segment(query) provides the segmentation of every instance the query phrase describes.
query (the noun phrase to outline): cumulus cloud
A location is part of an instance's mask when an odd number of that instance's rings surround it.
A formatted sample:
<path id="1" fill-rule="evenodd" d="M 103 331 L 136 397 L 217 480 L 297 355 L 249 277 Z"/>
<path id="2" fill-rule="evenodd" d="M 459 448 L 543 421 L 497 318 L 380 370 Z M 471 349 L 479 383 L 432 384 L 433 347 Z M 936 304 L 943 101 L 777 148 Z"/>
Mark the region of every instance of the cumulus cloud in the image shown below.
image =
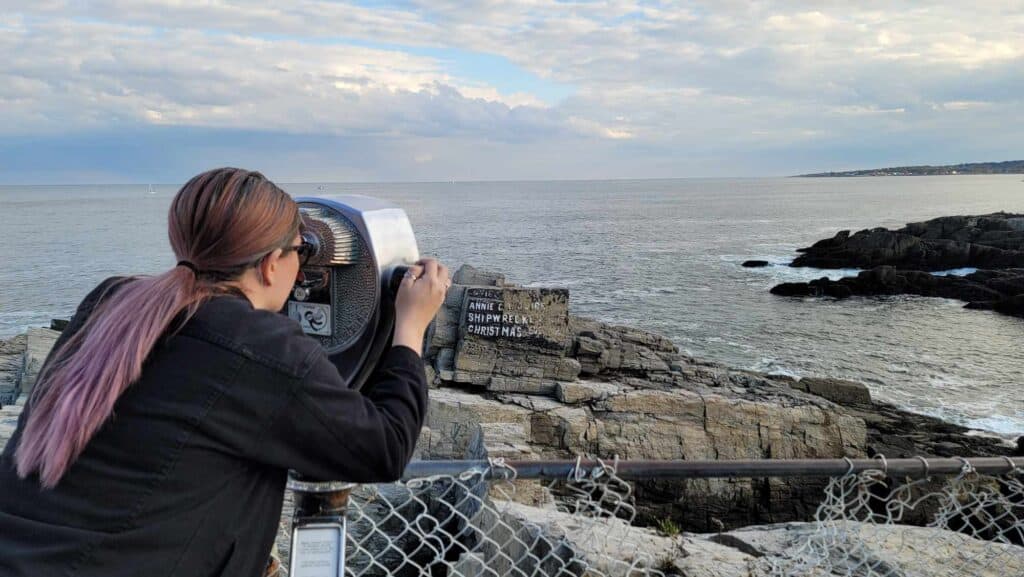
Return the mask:
<path id="1" fill-rule="evenodd" d="M 600 154 L 602 165 L 630 176 L 658 165 L 658 176 L 685 175 L 687 168 L 673 158 L 735 158 L 702 173 L 725 174 L 750 157 L 782 159 L 768 173 L 802 170 L 804 158 L 846 165 L 850 150 L 875 145 L 894 162 L 969 160 L 1006 149 L 999 157 L 1021 156 L 1012 146 L 1024 133 L 1020 95 L 1024 89 L 1024 12 L 1018 4 L 1000 1 L 922 6 L 912 2 L 863 3 L 741 2 L 573 2 L 416 1 L 388 6 L 315 0 L 268 4 L 253 1 L 105 0 L 87 3 L 52 0 L 33 4 L 0 2 L 0 81 L 0 135 L 35 135 L 145 127 L 247 130 L 371 139 L 405 150 L 413 171 L 444 164 L 444 156 L 430 149 L 442 144 L 503 159 L 498 165 L 523 169 L 494 177 L 576 177 L 588 175 L 528 172 L 544 164 L 532 156 L 559 145 L 572 154 Z M 487 55 L 519 72 L 516 82 L 502 77 L 503 70 L 460 65 L 463 55 Z M 906 158 L 913 142 L 948 141 L 948 145 L 921 151 L 933 157 Z M 836 159 L 821 158 L 821 150 L 835 150 Z M 566 87 L 553 96 L 548 86 Z M 970 147 L 984 137 L 987 147 Z"/>
<path id="2" fill-rule="evenodd" d="M 530 121 L 529 114 L 512 118 L 516 106 L 542 107 L 540 101 L 523 94 L 503 95 L 495 88 L 453 78 L 433 59 L 398 51 L 347 45 L 315 45 L 299 41 L 181 29 L 158 31 L 140 25 L 86 22 L 57 18 L 26 26 L 11 27 L 0 34 L 0 51 L 14 56 L 2 65 L 4 107 L 0 113 L 8 130 L 63 130 L 136 122 L 164 125 L 267 129 L 291 132 L 398 133 L 425 134 L 445 129 L 437 124 L 443 120 L 454 133 L 475 125 L 498 131 L 497 137 L 508 130 L 502 123 Z"/>

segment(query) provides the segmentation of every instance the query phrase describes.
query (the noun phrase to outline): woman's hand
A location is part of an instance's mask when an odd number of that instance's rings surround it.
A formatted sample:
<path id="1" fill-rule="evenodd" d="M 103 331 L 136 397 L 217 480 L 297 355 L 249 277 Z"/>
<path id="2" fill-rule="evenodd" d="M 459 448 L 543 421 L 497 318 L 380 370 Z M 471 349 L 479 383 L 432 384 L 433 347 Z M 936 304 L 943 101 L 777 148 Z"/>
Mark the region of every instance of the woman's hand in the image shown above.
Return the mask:
<path id="1" fill-rule="evenodd" d="M 412 265 L 401 283 L 395 303 L 396 311 L 395 332 L 392 345 L 404 345 L 421 354 L 424 333 L 440 307 L 451 283 L 447 267 L 432 258 L 425 258 Z"/>

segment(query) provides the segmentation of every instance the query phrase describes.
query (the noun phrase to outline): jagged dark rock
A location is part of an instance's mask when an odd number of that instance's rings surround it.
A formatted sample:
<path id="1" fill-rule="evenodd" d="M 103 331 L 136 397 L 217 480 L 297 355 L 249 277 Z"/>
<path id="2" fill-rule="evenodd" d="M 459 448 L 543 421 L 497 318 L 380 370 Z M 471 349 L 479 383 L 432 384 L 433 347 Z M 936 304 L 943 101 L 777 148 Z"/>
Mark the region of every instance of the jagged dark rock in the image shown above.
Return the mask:
<path id="1" fill-rule="evenodd" d="M 834 281 L 826 277 L 805 283 L 783 283 L 772 288 L 770 293 L 782 296 L 847 298 L 853 296 L 874 296 L 907 294 L 955 299 L 968 302 L 967 308 L 995 311 L 1016 316 L 1024 316 L 1024 269 L 986 270 L 963 276 L 938 276 L 922 271 L 902 270 L 889 266 L 881 266 L 860 273 L 855 277 L 847 277 Z"/>
<path id="2" fill-rule="evenodd" d="M 906 225 L 903 229 L 892 231 L 882 228 L 863 230 L 853 234 L 845 230 L 802 250 L 791 266 L 831 269 L 852 268 L 868 269 L 855 276 L 834 281 L 824 278 L 804 283 L 783 283 L 772 288 L 771 293 L 782 296 L 824 296 L 838 298 L 865 296 L 906 294 L 957 299 L 968 302 L 968 308 L 995 311 L 1016 316 L 1024 316 L 1024 215 L 999 212 L 980 216 L 949 216 Z M 976 272 L 963 276 L 934 275 L 929 272 L 976 267 Z"/>
<path id="3" fill-rule="evenodd" d="M 867 404 L 871 402 L 871 398 L 869 390 L 864 384 L 848 380 L 829 378 L 807 377 L 791 381 L 789 387 L 810 393 L 827 399 L 838 404 L 851 403 Z"/>
<path id="4" fill-rule="evenodd" d="M 994 303 L 993 304 L 992 308 L 998 312 L 1014 316 L 1024 317 L 1024 294 L 1018 294 L 1013 296 L 1007 297 Z"/>
<path id="5" fill-rule="evenodd" d="M 848 231 L 841 231 L 833 238 L 825 239 L 799 251 L 801 255 L 794 260 L 791 266 L 831 269 L 848 268 L 869 268 L 886 265 L 909 270 L 936 271 L 968 267 L 994 269 L 1024 267 L 1024 214 L 995 213 L 981 216 L 949 216 L 907 225 L 901 229 L 893 231 L 882 228 L 867 229 L 852 234 Z"/>

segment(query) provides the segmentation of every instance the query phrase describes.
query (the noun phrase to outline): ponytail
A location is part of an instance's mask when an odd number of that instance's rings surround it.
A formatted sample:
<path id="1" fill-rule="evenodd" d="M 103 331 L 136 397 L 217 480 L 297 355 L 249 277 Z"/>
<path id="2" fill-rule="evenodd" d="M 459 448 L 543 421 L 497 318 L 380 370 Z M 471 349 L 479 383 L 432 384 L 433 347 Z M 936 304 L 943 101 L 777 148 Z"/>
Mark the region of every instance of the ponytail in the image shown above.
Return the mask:
<path id="1" fill-rule="evenodd" d="M 101 302 L 81 329 L 58 350 L 40 375 L 29 405 L 28 419 L 15 455 L 18 475 L 23 478 L 37 471 L 43 488 L 53 488 L 107 419 L 111 416 L 115 402 L 126 389 L 141 376 L 143 364 L 160 338 L 183 311 L 182 325 L 212 293 L 208 285 L 199 282 L 191 269 L 178 266 L 162 275 L 129 281 L 118 291 L 117 298 Z"/>

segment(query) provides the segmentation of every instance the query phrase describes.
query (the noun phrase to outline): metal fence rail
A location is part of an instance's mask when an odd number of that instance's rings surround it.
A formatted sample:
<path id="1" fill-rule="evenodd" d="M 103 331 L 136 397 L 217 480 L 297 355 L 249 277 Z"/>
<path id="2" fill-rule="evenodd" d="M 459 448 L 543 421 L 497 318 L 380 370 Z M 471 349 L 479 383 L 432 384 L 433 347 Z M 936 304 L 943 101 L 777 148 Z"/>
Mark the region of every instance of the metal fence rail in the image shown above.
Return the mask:
<path id="1" fill-rule="evenodd" d="M 346 575 L 591 576 L 684 575 L 692 577 L 843 575 L 860 577 L 929 575 L 1024 576 L 1024 458 L 892 459 L 725 461 L 627 461 L 582 459 L 559 461 L 423 461 L 411 463 L 402 482 L 354 487 L 346 501 Z M 822 501 L 811 522 L 742 529 L 721 535 L 686 534 L 669 524 L 658 528 L 633 527 L 636 511 L 632 480 L 778 476 L 783 477 L 828 476 Z M 541 490 L 550 500 L 539 506 L 520 503 L 523 492 Z M 923 528 L 901 525 L 909 516 L 927 508 L 930 519 Z M 314 485 L 291 483 L 297 491 L 316 490 Z"/>
<path id="2" fill-rule="evenodd" d="M 649 479 L 789 477 L 812 476 L 832 477 L 873 470 L 880 470 L 893 476 L 921 476 L 958 474 L 966 467 L 979 473 L 1005 473 L 1017 468 L 1024 468 L 1024 457 L 936 458 L 886 459 L 883 455 L 872 459 L 698 460 L 600 460 L 588 459 L 566 460 L 499 460 L 503 467 L 491 468 L 494 461 L 482 460 L 454 460 L 414 461 L 407 466 L 403 480 L 438 475 L 456 475 L 473 468 L 485 469 L 497 474 L 514 469 L 517 479 L 563 479 L 590 470 L 602 469 L 611 465 L 620 479 Z"/>

